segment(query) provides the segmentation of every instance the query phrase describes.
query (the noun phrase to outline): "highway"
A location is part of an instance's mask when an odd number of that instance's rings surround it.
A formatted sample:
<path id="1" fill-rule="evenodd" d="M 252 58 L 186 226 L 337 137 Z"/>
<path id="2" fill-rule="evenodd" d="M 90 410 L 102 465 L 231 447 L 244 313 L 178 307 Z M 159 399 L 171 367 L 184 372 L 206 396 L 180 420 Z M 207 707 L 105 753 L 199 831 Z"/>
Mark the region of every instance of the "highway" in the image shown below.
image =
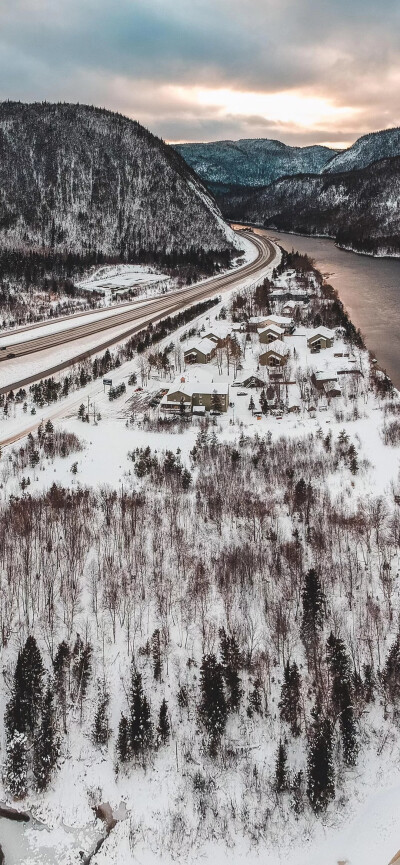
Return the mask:
<path id="1" fill-rule="evenodd" d="M 174 291 L 151 299 L 130 304 L 128 309 L 117 307 L 114 314 L 109 307 L 101 311 L 80 313 L 78 321 L 76 315 L 63 319 L 61 325 L 57 319 L 49 323 L 10 332 L 0 337 L 0 394 L 28 385 L 35 381 L 53 374 L 120 341 L 151 323 L 176 312 L 192 304 L 224 292 L 242 284 L 243 280 L 249 277 L 257 278 L 266 266 L 271 263 L 276 255 L 276 248 L 267 238 L 255 235 L 250 232 L 242 232 L 257 248 L 257 257 L 250 263 L 236 269 L 232 272 L 217 276 L 192 286 Z M 91 346 L 62 362 L 56 362 L 56 355 L 52 365 L 1 386 L 2 373 L 13 360 L 28 358 L 36 353 L 84 340 L 98 334 L 99 338 L 94 344 L 91 339 Z M 40 334 L 40 329 L 45 329 L 46 333 Z"/>

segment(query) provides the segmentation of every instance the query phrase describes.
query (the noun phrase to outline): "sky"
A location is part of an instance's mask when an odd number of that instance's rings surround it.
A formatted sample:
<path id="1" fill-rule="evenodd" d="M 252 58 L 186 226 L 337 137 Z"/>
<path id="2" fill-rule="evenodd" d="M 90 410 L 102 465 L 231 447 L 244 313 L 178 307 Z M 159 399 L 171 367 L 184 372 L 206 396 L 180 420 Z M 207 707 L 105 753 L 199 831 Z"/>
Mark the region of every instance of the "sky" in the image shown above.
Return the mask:
<path id="1" fill-rule="evenodd" d="M 0 98 L 25 101 L 66 101 L 93 104 L 115 110 L 137 120 L 169 142 L 249 138 L 275 138 L 292 145 L 323 144 L 344 148 L 365 132 L 400 125 L 400 0 L 245 0 L 0 0 Z"/>

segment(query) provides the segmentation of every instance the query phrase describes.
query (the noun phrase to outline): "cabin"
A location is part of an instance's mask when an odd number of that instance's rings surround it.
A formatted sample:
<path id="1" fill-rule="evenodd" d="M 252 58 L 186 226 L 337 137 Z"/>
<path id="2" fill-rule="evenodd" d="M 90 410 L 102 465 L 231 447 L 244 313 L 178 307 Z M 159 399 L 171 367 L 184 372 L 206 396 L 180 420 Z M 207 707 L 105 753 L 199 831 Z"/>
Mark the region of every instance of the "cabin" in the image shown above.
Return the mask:
<path id="1" fill-rule="evenodd" d="M 163 398 L 160 404 L 160 409 L 167 413 L 192 414 L 203 414 L 207 411 L 226 412 L 229 406 L 229 384 L 211 381 L 207 382 L 196 382 L 198 381 L 187 382 L 184 377 L 173 383 L 167 394 Z"/>
<path id="2" fill-rule="evenodd" d="M 287 300 L 284 304 L 282 308 L 282 314 L 285 316 L 292 317 L 298 306 L 298 302 L 297 304 L 295 300 Z"/>
<path id="3" fill-rule="evenodd" d="M 278 339 L 268 344 L 268 349 L 259 356 L 259 363 L 264 366 L 281 367 L 287 364 L 289 353 L 289 347 L 281 340 Z"/>
<path id="4" fill-rule="evenodd" d="M 295 328 L 293 320 L 291 317 L 286 316 L 274 315 L 272 314 L 267 317 L 265 324 L 265 328 L 271 325 L 277 326 L 283 329 L 285 333 L 289 334 L 293 333 Z"/>
<path id="5" fill-rule="evenodd" d="M 283 328 L 273 324 L 269 324 L 266 328 L 260 329 L 258 331 L 260 343 L 267 344 L 271 343 L 275 340 L 283 339 L 283 337 L 285 332 Z"/>
<path id="6" fill-rule="evenodd" d="M 341 396 L 342 392 L 338 385 L 337 380 L 329 380 L 325 382 L 324 381 L 323 390 L 327 398 L 336 398 Z"/>
<path id="7" fill-rule="evenodd" d="M 210 362 L 216 351 L 216 343 L 214 340 L 207 338 L 203 338 L 196 342 L 192 343 L 188 348 L 184 350 L 184 359 L 186 364 L 199 363 L 204 364 Z"/>
<path id="8" fill-rule="evenodd" d="M 334 343 L 334 339 L 335 335 L 334 331 L 323 326 L 315 329 L 307 339 L 307 344 L 311 351 L 316 351 L 332 347 Z"/>

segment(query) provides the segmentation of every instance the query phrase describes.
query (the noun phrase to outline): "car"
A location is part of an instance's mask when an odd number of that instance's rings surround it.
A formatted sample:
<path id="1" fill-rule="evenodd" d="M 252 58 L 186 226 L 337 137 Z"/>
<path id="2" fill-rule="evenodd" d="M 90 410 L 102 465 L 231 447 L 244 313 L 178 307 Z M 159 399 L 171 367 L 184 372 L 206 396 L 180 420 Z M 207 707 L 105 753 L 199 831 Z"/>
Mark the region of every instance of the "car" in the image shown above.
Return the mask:
<path id="1" fill-rule="evenodd" d="M 245 391 L 238 391 L 237 395 L 240 396 L 244 396 L 246 395 L 247 397 L 247 392 Z"/>
<path id="2" fill-rule="evenodd" d="M 137 387 L 135 390 L 135 392 L 142 392 L 143 390 L 143 388 L 141 387 Z"/>
<path id="3" fill-rule="evenodd" d="M 152 399 L 149 404 L 150 406 L 150 407 L 154 408 L 158 406 L 159 404 L 159 400 L 155 399 Z"/>
<path id="4" fill-rule="evenodd" d="M 6 359 L 12 359 L 16 357 L 15 353 L 9 353 L 8 355 L 7 353 Z"/>

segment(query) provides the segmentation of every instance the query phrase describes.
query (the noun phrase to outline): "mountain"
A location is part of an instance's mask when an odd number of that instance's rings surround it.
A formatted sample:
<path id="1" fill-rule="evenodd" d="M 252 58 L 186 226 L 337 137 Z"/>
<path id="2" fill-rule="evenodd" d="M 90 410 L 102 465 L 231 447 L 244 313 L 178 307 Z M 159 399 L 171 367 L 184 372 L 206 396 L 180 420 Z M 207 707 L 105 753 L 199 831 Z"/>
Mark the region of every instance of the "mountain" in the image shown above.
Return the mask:
<path id="1" fill-rule="evenodd" d="M 95 250 L 109 256 L 133 257 L 140 251 L 186 253 L 194 248 L 203 252 L 231 250 L 235 242 L 235 235 L 223 221 L 214 199 L 179 154 L 136 122 L 109 111 L 83 105 L 3 102 L 0 106 L 0 248 L 62 252 L 82 255 Z"/>
<path id="2" fill-rule="evenodd" d="M 222 141 L 218 142 L 174 145 L 176 150 L 206 183 L 208 187 L 217 193 L 221 191 L 221 185 L 264 186 L 283 176 L 304 173 L 320 173 L 328 162 L 341 152 L 322 146 L 292 147 L 275 140 L 263 139 L 243 139 L 238 141 Z"/>
<path id="3" fill-rule="evenodd" d="M 337 153 L 322 169 L 323 173 L 335 173 L 363 168 L 378 160 L 400 155 L 400 128 L 393 128 L 368 134 L 361 137 L 348 149 Z"/>
<path id="4" fill-rule="evenodd" d="M 237 187 L 221 197 L 221 204 L 226 217 L 235 220 L 246 221 L 277 229 L 312 235 L 325 235 L 335 238 L 340 245 L 360 251 L 378 254 L 400 254 L 400 156 L 378 161 L 362 169 L 334 174 L 310 175 L 283 178 L 261 189 L 250 188 L 246 190 Z"/>

